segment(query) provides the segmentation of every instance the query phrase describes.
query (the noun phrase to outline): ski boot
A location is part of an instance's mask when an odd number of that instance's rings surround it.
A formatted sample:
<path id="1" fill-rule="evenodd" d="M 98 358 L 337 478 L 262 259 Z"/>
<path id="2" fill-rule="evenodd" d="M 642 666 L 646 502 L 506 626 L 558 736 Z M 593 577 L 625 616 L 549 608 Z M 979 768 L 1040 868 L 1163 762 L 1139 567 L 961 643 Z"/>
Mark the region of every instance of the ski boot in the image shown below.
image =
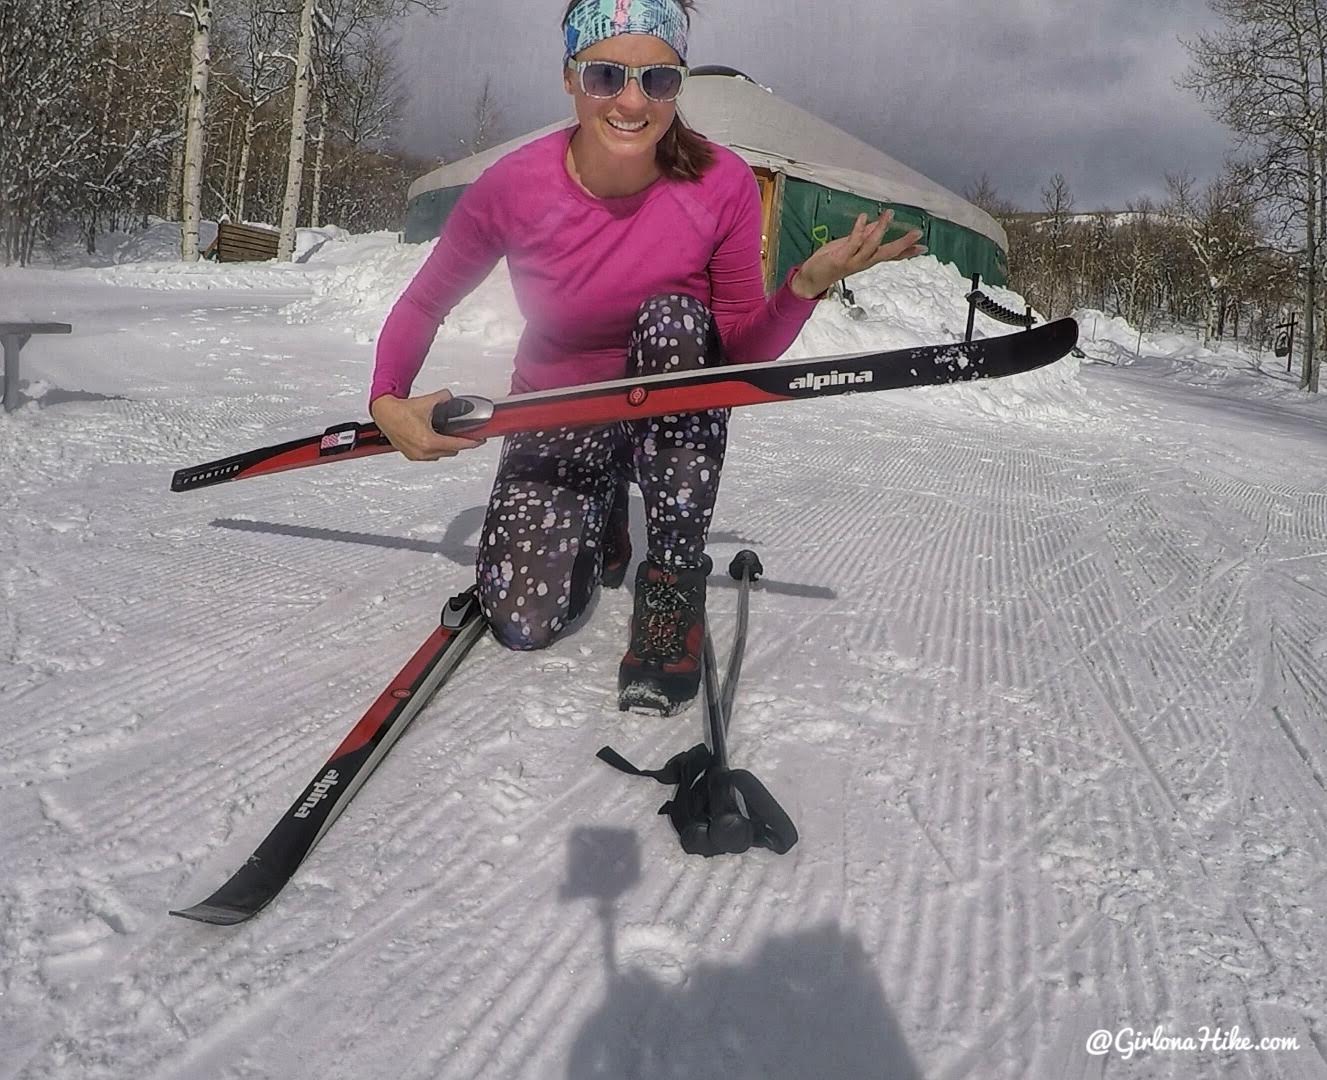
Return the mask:
<path id="1" fill-rule="evenodd" d="M 706 579 L 713 566 L 709 556 L 701 555 L 701 566 L 677 571 L 667 570 L 645 560 L 637 569 L 630 644 L 619 668 L 619 710 L 653 711 L 668 716 L 681 711 L 696 695 L 700 685 L 705 611 Z"/>
<path id="2" fill-rule="evenodd" d="M 603 548 L 603 562 L 600 581 L 604 588 L 618 588 L 623 584 L 632 554 L 629 526 L 629 487 L 627 481 L 621 481 L 617 486 L 613 502 L 606 520 L 601 541 Z"/>

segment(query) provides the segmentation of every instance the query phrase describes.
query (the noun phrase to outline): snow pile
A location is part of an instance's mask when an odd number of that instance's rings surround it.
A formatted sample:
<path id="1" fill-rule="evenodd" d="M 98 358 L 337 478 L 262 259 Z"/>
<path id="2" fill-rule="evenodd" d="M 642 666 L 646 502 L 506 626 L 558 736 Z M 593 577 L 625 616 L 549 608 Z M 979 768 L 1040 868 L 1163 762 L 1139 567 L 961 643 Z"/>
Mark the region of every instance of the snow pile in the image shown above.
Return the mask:
<path id="1" fill-rule="evenodd" d="M 149 216 L 146 226 L 126 231 L 109 231 L 96 234 L 94 252 L 87 252 L 85 235 L 79 227 L 69 224 L 59 230 L 54 238 L 33 250 L 31 265 L 36 268 L 83 269 L 147 262 L 178 261 L 181 244 L 181 224 Z M 216 236 L 216 222 L 202 221 L 200 225 L 200 246 L 207 246 Z"/>
<path id="2" fill-rule="evenodd" d="M 338 265 L 330 274 L 314 283 L 312 297 L 292 303 L 283 310 L 285 315 L 293 324 L 318 324 L 339 327 L 360 344 L 372 344 L 392 306 L 431 252 L 433 245 L 394 244 L 362 249 L 357 258 Z M 514 352 L 525 324 L 519 310 L 504 259 L 487 278 L 449 314 L 435 340 L 444 348 L 462 342 L 478 350 Z"/>
<path id="3" fill-rule="evenodd" d="M 1165 357 L 1175 360 L 1199 360 L 1216 356 L 1194 337 L 1178 333 L 1142 333 L 1119 315 L 1113 316 L 1092 308 L 1081 308 L 1074 311 L 1073 317 L 1078 320 L 1081 330 L 1080 346 L 1094 358 L 1118 364 L 1131 364 L 1141 357 Z"/>
<path id="4" fill-rule="evenodd" d="M 953 266 L 928 256 L 900 262 L 882 264 L 849 279 L 849 287 L 866 317 L 853 319 L 844 303 L 822 302 L 786 356 L 795 359 L 879 349 L 905 348 L 963 339 L 966 330 L 970 281 Z M 957 409 L 970 416 L 1043 423 L 1080 423 L 1094 414 L 1089 395 L 1078 379 L 1080 361 L 1069 357 L 1046 368 L 1002 380 L 922 389 L 908 393 L 909 404 L 925 408 Z M 1027 305 L 1025 299 L 1013 290 L 982 284 L 982 291 L 1002 306 L 1021 312 Z M 973 339 L 1010 334 L 1016 329 L 978 312 L 974 324 Z"/>
<path id="5" fill-rule="evenodd" d="M 218 263 L 202 260 L 192 264 L 178 261 L 145 261 L 111 267 L 94 272 L 96 280 L 111 285 L 162 290 L 301 290 L 307 287 L 307 269 L 296 264 L 271 261 L 256 263 Z"/>
<path id="6" fill-rule="evenodd" d="M 1121 317 L 1086 308 L 1073 312 L 1081 328 L 1080 345 L 1091 361 L 1122 367 L 1145 368 L 1149 375 L 1199 390 L 1230 389 L 1248 398 L 1275 399 L 1297 408 L 1320 409 L 1324 399 L 1299 389 L 1299 357 L 1288 366 L 1285 358 L 1277 358 L 1272 351 L 1253 349 L 1238 343 L 1214 342 L 1212 347 L 1202 345 L 1192 328 L 1187 334 L 1175 327 L 1141 333 Z"/>
<path id="7" fill-rule="evenodd" d="M 293 261 L 221 263 L 201 259 L 191 264 L 179 259 L 180 229 L 178 223 L 160 221 L 143 230 L 113 242 L 108 256 L 114 264 L 94 272 L 95 279 L 108 284 L 163 290 L 193 290 L 208 289 L 305 291 L 318 274 L 330 274 L 335 266 L 358 259 L 364 251 L 396 242 L 395 234 L 379 233 L 354 236 L 335 226 L 297 229 Z M 206 247 L 215 238 L 217 227 L 213 221 L 200 224 L 200 247 Z"/>

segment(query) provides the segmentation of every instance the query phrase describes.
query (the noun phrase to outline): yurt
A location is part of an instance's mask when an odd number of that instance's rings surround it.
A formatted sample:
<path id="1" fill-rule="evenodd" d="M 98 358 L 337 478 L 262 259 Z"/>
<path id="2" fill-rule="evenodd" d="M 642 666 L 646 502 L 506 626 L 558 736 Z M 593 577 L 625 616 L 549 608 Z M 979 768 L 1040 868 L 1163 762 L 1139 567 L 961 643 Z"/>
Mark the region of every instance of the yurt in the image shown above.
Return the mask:
<path id="1" fill-rule="evenodd" d="M 984 281 L 1001 286 L 1007 279 L 1007 239 L 1003 228 L 983 210 L 886 154 L 788 102 L 738 72 L 722 67 L 693 68 L 677 106 L 685 122 L 705 137 L 732 149 L 752 167 L 762 193 L 766 287 L 771 287 L 822 242 L 849 232 L 858 213 L 865 212 L 873 219 L 887 207 L 896 212 L 891 237 L 908 228 L 920 228 L 930 254 L 957 267 L 964 276 L 980 273 Z M 575 122 L 565 119 L 467 158 L 443 165 L 417 180 L 409 189 L 405 236 L 408 243 L 432 240 L 463 190 L 492 163 L 526 143 Z"/>

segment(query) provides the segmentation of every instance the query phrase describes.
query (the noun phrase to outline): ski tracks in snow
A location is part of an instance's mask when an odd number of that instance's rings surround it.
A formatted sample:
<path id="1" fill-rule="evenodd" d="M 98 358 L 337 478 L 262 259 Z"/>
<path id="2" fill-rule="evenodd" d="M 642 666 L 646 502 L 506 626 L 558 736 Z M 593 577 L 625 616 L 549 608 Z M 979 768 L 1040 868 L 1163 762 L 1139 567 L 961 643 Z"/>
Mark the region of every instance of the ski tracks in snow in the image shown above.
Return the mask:
<path id="1" fill-rule="evenodd" d="M 717 568 L 747 545 L 764 560 L 730 750 L 787 805 L 804 838 L 788 857 L 685 858 L 656 809 L 669 792 L 593 761 L 603 742 L 652 767 L 700 737 L 699 709 L 668 722 L 616 713 L 613 689 L 631 597 L 607 592 L 584 627 L 543 654 L 511 656 L 485 640 L 408 733 L 268 913 L 229 931 L 165 919 L 165 907 L 201 896 L 240 862 L 427 631 L 446 595 L 466 584 L 469 537 L 446 523 L 479 520 L 495 446 L 428 473 L 387 459 L 174 497 L 163 493 L 170 466 L 264 439 L 263 427 L 319 424 L 282 400 L 79 403 L 65 422 L 51 409 L 0 446 L 27 516 L 5 534 L 21 558 L 3 574 L 0 807 L 26 863 L 0 884 L 8 1076 L 153 1077 L 316 1075 L 527 1078 L 613 1076 L 1192 1077 L 1218 1064 L 1178 1054 L 1088 1057 L 1082 1043 L 1095 1028 L 1194 1032 L 1200 1024 L 1302 1037 L 1301 1053 L 1226 1055 L 1223 1076 L 1323 1076 L 1324 860 L 1327 850 L 1326 500 L 1320 491 L 1267 481 L 1265 462 L 1197 452 L 1152 415 L 1077 391 L 1026 419 L 978 405 L 963 393 L 844 399 L 738 414 L 711 547 Z M 716 573 L 710 603 L 722 651 L 734 595 Z M 86 430 L 78 409 L 145 433 L 132 443 Z"/>

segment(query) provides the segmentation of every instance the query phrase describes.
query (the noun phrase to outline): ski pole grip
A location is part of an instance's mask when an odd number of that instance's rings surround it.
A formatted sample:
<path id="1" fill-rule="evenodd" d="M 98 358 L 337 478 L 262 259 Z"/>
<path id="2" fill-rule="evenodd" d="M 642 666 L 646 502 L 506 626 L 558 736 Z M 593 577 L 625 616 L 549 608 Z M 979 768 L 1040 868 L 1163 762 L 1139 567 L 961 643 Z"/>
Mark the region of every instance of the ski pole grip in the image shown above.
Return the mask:
<path id="1" fill-rule="evenodd" d="M 745 577 L 754 582 L 758 580 L 764 573 L 763 567 L 756 553 L 749 549 L 743 549 L 734 557 L 729 567 L 729 574 L 735 580 L 740 581 Z"/>
<path id="2" fill-rule="evenodd" d="M 463 395 L 452 398 L 435 406 L 431 415 L 431 426 L 436 433 L 442 435 L 467 435 L 483 426 L 493 418 L 493 403 L 488 399 L 480 397 Z"/>

